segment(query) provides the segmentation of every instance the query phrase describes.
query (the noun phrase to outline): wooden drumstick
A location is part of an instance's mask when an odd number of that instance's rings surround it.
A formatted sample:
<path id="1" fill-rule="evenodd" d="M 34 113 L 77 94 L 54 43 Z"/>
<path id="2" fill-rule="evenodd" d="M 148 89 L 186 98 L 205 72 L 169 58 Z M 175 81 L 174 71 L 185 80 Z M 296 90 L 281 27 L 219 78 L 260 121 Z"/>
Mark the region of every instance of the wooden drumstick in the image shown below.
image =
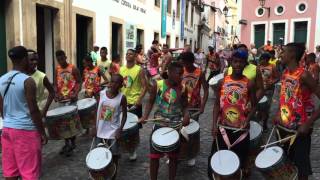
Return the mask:
<path id="1" fill-rule="evenodd" d="M 275 126 L 273 126 L 272 130 L 269 137 L 268 138 L 266 145 L 265 144 L 264 149 L 266 149 L 267 145 L 270 141 L 274 130 L 275 128 Z"/>
<path id="2" fill-rule="evenodd" d="M 289 136 L 287 137 L 274 142 L 261 146 L 261 148 L 265 148 L 264 149 L 268 146 L 283 142 L 284 141 L 286 141 L 296 136 L 296 133 L 295 135 Z"/>

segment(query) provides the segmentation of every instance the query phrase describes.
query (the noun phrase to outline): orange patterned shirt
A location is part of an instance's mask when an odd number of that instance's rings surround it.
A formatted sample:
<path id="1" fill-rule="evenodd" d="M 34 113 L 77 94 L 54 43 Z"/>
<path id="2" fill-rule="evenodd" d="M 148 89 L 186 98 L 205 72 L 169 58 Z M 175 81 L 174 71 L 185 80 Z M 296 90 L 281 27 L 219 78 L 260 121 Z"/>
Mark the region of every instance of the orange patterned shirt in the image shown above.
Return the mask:
<path id="1" fill-rule="evenodd" d="M 76 87 L 77 85 L 76 80 L 73 74 L 72 73 L 74 66 L 75 65 L 70 64 L 65 68 L 63 68 L 59 65 L 57 66 L 56 71 L 57 90 L 57 94 L 63 98 L 60 100 L 67 100 L 71 98 L 71 96 L 75 94 Z"/>
<path id="2" fill-rule="evenodd" d="M 92 95 L 98 93 L 100 90 L 100 84 L 101 78 L 99 74 L 100 68 L 98 67 L 94 67 L 94 68 L 90 70 L 89 68 L 85 68 L 83 74 L 84 81 L 84 85 L 85 93 L 89 95 Z"/>

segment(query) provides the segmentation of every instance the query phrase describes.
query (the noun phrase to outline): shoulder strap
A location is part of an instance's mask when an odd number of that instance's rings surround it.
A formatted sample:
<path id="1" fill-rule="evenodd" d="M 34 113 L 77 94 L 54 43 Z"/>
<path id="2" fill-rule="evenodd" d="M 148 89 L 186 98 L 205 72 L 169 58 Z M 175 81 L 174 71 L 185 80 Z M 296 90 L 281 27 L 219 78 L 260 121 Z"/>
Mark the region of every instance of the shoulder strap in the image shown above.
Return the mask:
<path id="1" fill-rule="evenodd" d="M 17 75 L 21 72 L 18 72 L 16 73 L 7 80 L 9 81 L 4 92 L 3 99 L 4 99 L 8 91 L 12 81 L 16 75 Z"/>

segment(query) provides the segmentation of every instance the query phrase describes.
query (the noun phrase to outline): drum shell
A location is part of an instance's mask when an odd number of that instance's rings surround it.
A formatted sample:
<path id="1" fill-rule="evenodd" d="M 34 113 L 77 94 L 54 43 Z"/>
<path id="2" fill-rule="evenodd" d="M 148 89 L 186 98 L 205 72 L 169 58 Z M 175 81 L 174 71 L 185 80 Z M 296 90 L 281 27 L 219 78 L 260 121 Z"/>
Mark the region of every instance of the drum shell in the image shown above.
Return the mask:
<path id="1" fill-rule="evenodd" d="M 262 140 L 262 133 L 260 134 L 255 138 L 251 140 L 250 141 L 250 152 L 251 150 L 254 151 L 258 149 L 259 151 Z"/>
<path id="2" fill-rule="evenodd" d="M 295 180 L 297 177 L 297 169 L 289 159 L 288 159 L 283 155 L 282 157 L 277 163 L 270 167 L 266 168 L 260 168 L 256 167 L 262 174 L 266 179 L 288 180 Z"/>
<path id="3" fill-rule="evenodd" d="M 226 176 L 223 176 L 218 174 L 213 171 L 212 178 L 213 176 L 213 180 L 241 180 L 243 176 L 242 177 L 242 172 L 239 168 L 239 170 L 234 173 L 234 174 Z"/>
<path id="4" fill-rule="evenodd" d="M 47 127 L 47 131 L 49 139 L 53 139 L 56 140 L 68 138 L 78 135 L 81 132 L 82 128 L 77 110 L 61 115 L 49 116 L 46 117 L 45 122 L 45 126 Z"/>
<path id="5" fill-rule="evenodd" d="M 79 115 L 82 127 L 88 129 L 86 128 L 90 128 L 95 127 L 96 123 L 96 113 L 97 109 L 96 104 L 95 105 L 85 109 L 78 110 Z"/>
<path id="6" fill-rule="evenodd" d="M 140 142 L 139 128 L 139 126 L 137 130 L 134 134 L 133 131 L 135 131 L 131 128 L 132 130 L 125 132 L 124 131 L 124 135 L 119 139 L 119 144 L 121 148 L 124 152 L 130 152 L 130 153 L 135 151 L 135 150 L 138 146 Z"/>
<path id="7" fill-rule="evenodd" d="M 188 141 L 183 138 L 182 138 L 180 146 L 179 157 L 180 160 L 186 160 L 194 158 L 199 154 L 200 150 L 200 130 L 195 133 L 189 135 L 189 141 Z"/>
<path id="8" fill-rule="evenodd" d="M 179 141 L 177 143 L 170 146 L 165 147 L 163 146 L 159 146 L 153 142 L 151 142 L 152 145 L 155 150 L 159 152 L 166 153 L 172 152 L 178 149 L 180 145 L 180 138 Z"/>
<path id="9" fill-rule="evenodd" d="M 116 171 L 116 167 L 117 168 L 115 164 L 112 161 L 108 166 L 100 170 L 94 170 L 89 168 L 89 172 L 91 177 L 95 180 L 104 180 L 113 179 L 111 178 L 115 175 Z"/>

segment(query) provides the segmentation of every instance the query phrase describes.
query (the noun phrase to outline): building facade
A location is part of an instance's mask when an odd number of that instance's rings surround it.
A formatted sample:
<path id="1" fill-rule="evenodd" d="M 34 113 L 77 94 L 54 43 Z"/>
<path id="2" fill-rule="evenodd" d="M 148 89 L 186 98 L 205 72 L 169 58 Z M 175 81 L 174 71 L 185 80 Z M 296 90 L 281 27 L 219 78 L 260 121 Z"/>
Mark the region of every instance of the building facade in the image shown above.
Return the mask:
<path id="1" fill-rule="evenodd" d="M 265 8 L 261 8 L 259 0 L 239 0 L 241 5 L 242 12 L 240 17 L 242 22 L 241 29 L 241 34 L 240 38 L 242 42 L 247 44 L 254 43 L 258 48 L 265 44 L 268 39 L 274 44 L 279 44 L 283 41 L 284 44 L 291 42 L 300 42 L 305 43 L 307 48 L 312 51 L 313 51 L 316 45 L 320 43 L 320 0 L 266 0 Z"/>
<path id="2" fill-rule="evenodd" d="M 93 1 L 85 0 L 5 0 L 0 2 L 0 75 L 6 72 L 10 67 L 10 62 L 5 52 L 11 47 L 18 45 L 23 45 L 28 48 L 37 50 L 40 57 L 39 69 L 47 73 L 48 77 L 52 80 L 55 64 L 55 59 L 54 52 L 59 49 L 65 50 L 69 61 L 75 64 L 82 70 L 82 59 L 92 48 L 93 44 L 107 47 L 109 51 L 108 57 L 118 54 L 124 59 L 127 48 L 133 48 L 138 44 L 142 44 L 146 51 L 150 47 L 153 40 L 156 39 L 162 44 L 168 44 L 170 48 L 182 47 L 187 44 L 191 45 L 193 49 L 199 47 L 200 7 L 200 1 L 196 0 L 97 0 Z"/>

